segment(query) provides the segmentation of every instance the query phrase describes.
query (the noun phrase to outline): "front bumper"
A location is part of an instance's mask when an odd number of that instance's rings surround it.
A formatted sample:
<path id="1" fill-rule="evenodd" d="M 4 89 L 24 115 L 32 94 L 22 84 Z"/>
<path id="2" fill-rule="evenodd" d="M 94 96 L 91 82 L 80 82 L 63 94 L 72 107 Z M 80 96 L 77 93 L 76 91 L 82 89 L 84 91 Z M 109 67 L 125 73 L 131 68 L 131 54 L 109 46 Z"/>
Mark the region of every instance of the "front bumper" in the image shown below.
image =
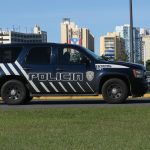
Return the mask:
<path id="1" fill-rule="evenodd" d="M 148 83 L 145 79 L 141 80 L 143 79 L 136 79 L 136 80 L 132 82 L 131 86 L 131 90 L 132 96 L 136 97 L 140 97 L 147 93 L 149 88 Z"/>

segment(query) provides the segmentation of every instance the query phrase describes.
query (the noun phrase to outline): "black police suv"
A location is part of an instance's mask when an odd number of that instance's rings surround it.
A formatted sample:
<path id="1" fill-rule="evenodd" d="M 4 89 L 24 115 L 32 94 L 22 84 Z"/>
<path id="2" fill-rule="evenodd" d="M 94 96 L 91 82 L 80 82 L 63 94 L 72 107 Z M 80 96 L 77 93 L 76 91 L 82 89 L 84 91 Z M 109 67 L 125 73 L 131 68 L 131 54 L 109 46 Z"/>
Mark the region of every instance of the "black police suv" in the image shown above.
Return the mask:
<path id="1" fill-rule="evenodd" d="M 0 92 L 2 98 L 6 104 L 23 104 L 27 103 L 35 96 L 47 96 L 54 95 L 58 96 L 75 95 L 97 95 L 102 94 L 104 99 L 109 103 L 122 103 L 126 100 L 128 96 L 132 96 L 137 97 L 142 96 L 147 92 L 148 86 L 145 68 L 141 65 L 134 64 L 122 62 L 114 62 L 105 60 L 97 55 L 91 51 L 80 46 L 75 45 L 65 44 L 48 43 L 46 44 L 12 44 L 0 45 Z"/>

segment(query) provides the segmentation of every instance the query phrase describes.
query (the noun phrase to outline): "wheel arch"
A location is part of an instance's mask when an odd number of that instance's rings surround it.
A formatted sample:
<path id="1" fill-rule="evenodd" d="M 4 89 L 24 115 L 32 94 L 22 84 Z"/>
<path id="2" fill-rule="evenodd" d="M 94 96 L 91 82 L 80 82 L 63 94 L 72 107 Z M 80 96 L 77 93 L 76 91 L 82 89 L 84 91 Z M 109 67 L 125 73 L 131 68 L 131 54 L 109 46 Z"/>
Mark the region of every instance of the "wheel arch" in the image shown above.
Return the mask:
<path id="1" fill-rule="evenodd" d="M 12 75 L 8 76 L 2 76 L 0 79 L 0 90 L 4 84 L 5 83 L 10 80 L 18 80 L 22 82 L 28 90 L 28 82 L 23 76 L 19 76 Z"/>
<path id="2" fill-rule="evenodd" d="M 105 75 L 101 77 L 99 84 L 99 91 L 100 95 L 102 92 L 102 88 L 105 82 L 109 80 L 110 79 L 116 78 L 121 80 L 124 81 L 127 86 L 127 87 L 129 90 L 128 96 L 129 95 L 131 95 L 131 85 L 130 81 L 127 76 L 119 74 L 112 74 L 108 75 Z"/>

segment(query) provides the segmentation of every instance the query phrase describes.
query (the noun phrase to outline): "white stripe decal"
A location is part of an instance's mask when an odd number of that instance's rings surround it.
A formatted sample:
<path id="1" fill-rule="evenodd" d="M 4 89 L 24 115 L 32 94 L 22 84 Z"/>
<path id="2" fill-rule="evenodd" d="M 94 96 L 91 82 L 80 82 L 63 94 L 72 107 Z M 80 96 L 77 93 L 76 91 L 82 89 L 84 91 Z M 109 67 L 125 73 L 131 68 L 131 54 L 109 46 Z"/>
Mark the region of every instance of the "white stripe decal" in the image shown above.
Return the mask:
<path id="1" fill-rule="evenodd" d="M 68 92 L 61 82 L 59 82 L 59 84 L 65 92 Z"/>
<path id="2" fill-rule="evenodd" d="M 82 86 L 81 86 L 79 82 L 77 82 L 77 83 L 82 90 L 84 93 L 85 91 Z"/>
<path id="3" fill-rule="evenodd" d="M 88 86 L 92 91 L 93 93 L 94 91 L 91 87 L 87 81 L 86 83 Z"/>
<path id="4" fill-rule="evenodd" d="M 46 92 L 50 92 L 48 88 L 47 88 L 43 82 L 40 82 L 40 83 L 42 86 L 46 91 Z"/>
<path id="5" fill-rule="evenodd" d="M 15 75 L 19 75 L 18 71 L 17 71 L 11 63 L 8 63 L 8 65 Z"/>
<path id="6" fill-rule="evenodd" d="M 55 92 L 59 92 L 52 82 L 49 82 L 51 86 L 52 86 L 55 91 Z"/>
<path id="7" fill-rule="evenodd" d="M 33 82 L 34 81 L 29 80 L 28 77 L 27 73 L 26 73 L 18 62 L 17 60 L 15 63 L 20 70 L 23 74 L 25 77 L 29 82 L 35 90 L 35 91 L 39 93 L 40 91 L 39 90 Z"/>
<path id="8" fill-rule="evenodd" d="M 12 75 L 10 73 L 4 64 L 0 64 L 1 69 L 3 70 L 6 75 Z"/>
<path id="9" fill-rule="evenodd" d="M 107 68 L 111 69 L 109 68 L 118 69 L 125 69 L 129 68 L 129 67 L 121 65 L 113 64 L 95 64 L 96 70 L 102 70 Z"/>
<path id="10" fill-rule="evenodd" d="M 76 91 L 73 86 L 72 86 L 70 82 L 68 82 L 69 86 L 71 87 L 74 92 L 76 92 Z"/>

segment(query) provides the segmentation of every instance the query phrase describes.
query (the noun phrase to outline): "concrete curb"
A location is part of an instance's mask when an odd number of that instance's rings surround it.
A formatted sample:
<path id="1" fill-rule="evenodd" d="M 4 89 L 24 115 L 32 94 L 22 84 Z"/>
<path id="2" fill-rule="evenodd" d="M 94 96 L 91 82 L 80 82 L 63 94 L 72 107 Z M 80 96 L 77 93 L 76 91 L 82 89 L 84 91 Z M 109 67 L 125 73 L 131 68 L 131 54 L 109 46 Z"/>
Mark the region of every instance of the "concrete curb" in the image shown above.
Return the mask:
<path id="1" fill-rule="evenodd" d="M 83 100 L 82 99 L 86 100 L 84 99 L 90 100 L 88 99 L 98 100 L 103 99 L 102 95 L 98 95 L 100 96 L 55 96 L 41 97 L 34 97 L 34 99 L 45 100 L 81 100 L 79 99 Z M 146 94 L 142 97 L 138 97 L 141 99 L 142 98 L 150 98 L 150 94 Z M 132 98 L 131 96 L 130 98 Z"/>
<path id="2" fill-rule="evenodd" d="M 41 100 L 92 100 L 90 99 L 95 100 L 102 100 L 103 99 L 102 95 L 98 95 L 100 96 L 54 96 L 40 97 L 34 97 L 34 100 L 38 100 L 36 99 Z M 142 98 L 142 99 L 146 98 L 150 98 L 150 94 L 146 94 L 142 97 L 137 98 L 137 99 L 141 99 Z M 128 98 L 133 98 L 131 97 L 130 97 Z M 2 100 L 1 97 L 0 100 Z"/>
<path id="3" fill-rule="evenodd" d="M 86 100 L 91 99 L 98 99 L 96 100 L 100 99 L 104 99 L 103 98 L 100 94 L 99 96 L 56 96 L 42 97 L 34 97 L 34 99 L 45 100 L 76 100 L 85 99 L 83 100 L 88 99 Z"/>

